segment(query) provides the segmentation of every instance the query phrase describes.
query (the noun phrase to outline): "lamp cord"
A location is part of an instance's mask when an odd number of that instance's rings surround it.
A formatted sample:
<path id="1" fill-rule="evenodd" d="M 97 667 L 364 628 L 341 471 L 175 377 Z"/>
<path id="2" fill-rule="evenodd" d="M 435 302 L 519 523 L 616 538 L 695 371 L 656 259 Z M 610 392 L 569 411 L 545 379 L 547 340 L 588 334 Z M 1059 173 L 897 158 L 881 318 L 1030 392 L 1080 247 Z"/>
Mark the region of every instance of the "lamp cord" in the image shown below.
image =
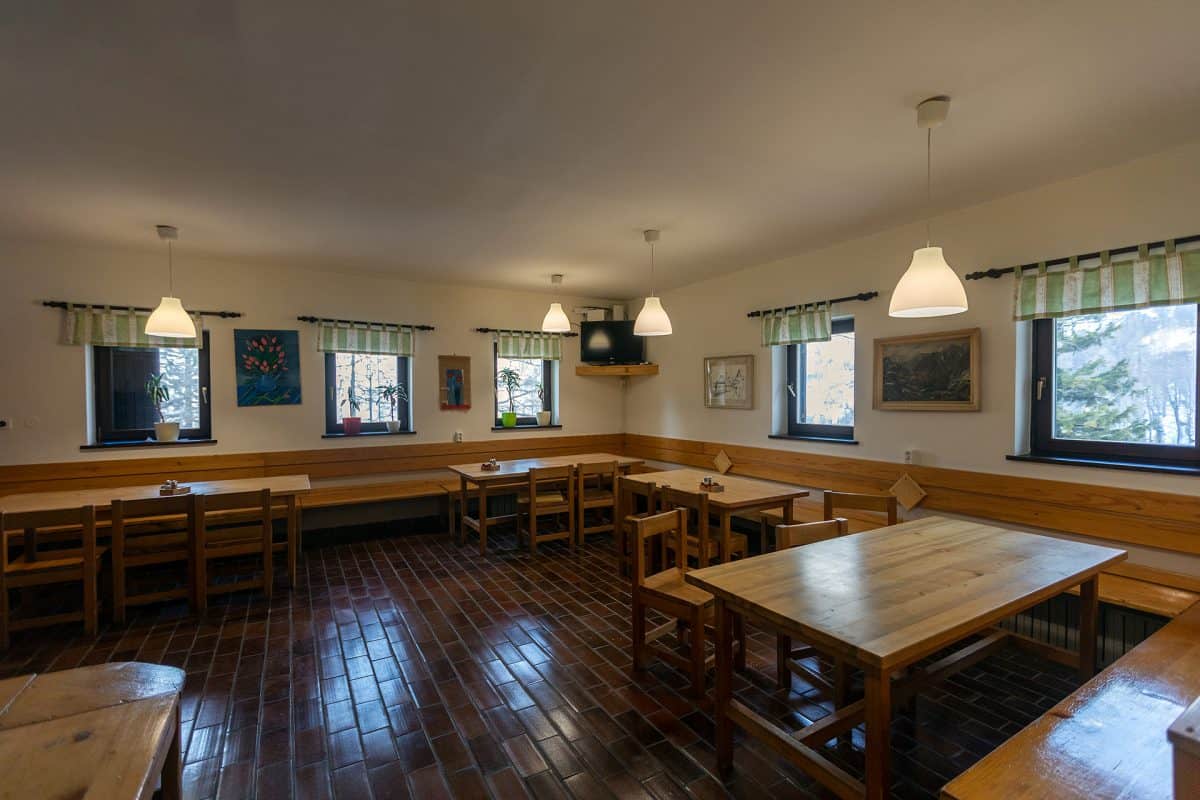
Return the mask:
<path id="1" fill-rule="evenodd" d="M 931 225 L 932 205 L 931 172 L 931 147 L 932 127 L 927 128 L 927 197 L 926 220 L 927 248 L 931 246 Z"/>
<path id="2" fill-rule="evenodd" d="M 654 243 L 650 242 L 651 266 L 651 291 L 650 296 L 655 296 L 655 254 Z"/>
<path id="3" fill-rule="evenodd" d="M 169 273 L 169 296 L 174 296 L 173 285 L 173 257 L 172 242 L 168 239 L 168 251 Z"/>

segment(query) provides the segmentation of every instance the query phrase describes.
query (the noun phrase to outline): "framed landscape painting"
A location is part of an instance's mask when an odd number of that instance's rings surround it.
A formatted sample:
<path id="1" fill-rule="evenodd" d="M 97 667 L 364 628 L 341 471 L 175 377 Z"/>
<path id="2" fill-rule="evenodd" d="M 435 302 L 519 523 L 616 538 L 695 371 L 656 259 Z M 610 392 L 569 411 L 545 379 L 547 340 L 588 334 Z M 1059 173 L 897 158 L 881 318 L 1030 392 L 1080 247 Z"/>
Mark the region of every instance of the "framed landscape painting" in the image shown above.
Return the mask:
<path id="1" fill-rule="evenodd" d="M 753 409 L 753 355 L 737 355 L 736 356 L 708 357 L 704 358 L 704 376 L 705 406 L 713 408 Z"/>
<path id="2" fill-rule="evenodd" d="M 301 396 L 298 332 L 294 330 L 249 330 L 235 329 L 234 334 L 237 398 L 237 406 L 270 406 L 300 404 Z"/>
<path id="3" fill-rule="evenodd" d="M 937 411 L 979 411 L 980 404 L 980 328 L 886 338 L 874 340 L 874 390 L 873 407 L 880 410 Z"/>

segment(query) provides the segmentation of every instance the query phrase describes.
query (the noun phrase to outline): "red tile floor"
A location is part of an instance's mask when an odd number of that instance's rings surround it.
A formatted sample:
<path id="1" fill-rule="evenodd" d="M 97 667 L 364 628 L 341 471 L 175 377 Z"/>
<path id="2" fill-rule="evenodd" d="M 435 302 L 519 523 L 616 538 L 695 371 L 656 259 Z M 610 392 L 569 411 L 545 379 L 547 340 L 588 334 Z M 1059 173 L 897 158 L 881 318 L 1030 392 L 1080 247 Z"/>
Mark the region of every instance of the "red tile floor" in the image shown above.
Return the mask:
<path id="1" fill-rule="evenodd" d="M 685 676 L 661 664 L 634 678 L 629 671 L 629 592 L 616 573 L 610 538 L 596 537 L 575 556 L 560 544 L 543 547 L 536 559 L 515 550 L 512 537 L 495 536 L 493 551 L 481 558 L 476 546 L 458 547 L 445 535 L 401 534 L 387 526 L 310 536 L 297 590 L 279 589 L 270 603 L 257 594 L 231 595 L 200 617 L 180 605 L 147 607 L 124 626 L 107 625 L 94 640 L 71 626 L 17 635 L 0 665 L 0 677 L 123 659 L 172 664 L 188 672 L 184 696 L 185 790 L 187 798 L 386 798 L 825 797 L 808 777 L 754 744 L 738 743 L 734 774 L 724 783 L 713 775 L 711 712 L 682 694 Z M 1069 669 L 1008 651 L 965 672 L 918 700 L 915 716 L 899 715 L 893 729 L 895 792 L 897 797 L 936 797 L 939 787 L 1077 686 Z M 736 679 L 739 697 L 782 724 L 799 727 L 831 710 L 821 694 L 797 679 L 790 694 L 774 689 L 774 638 L 751 630 L 749 673 Z M 861 734 L 856 730 L 852 742 L 828 751 L 832 758 L 861 774 Z"/>

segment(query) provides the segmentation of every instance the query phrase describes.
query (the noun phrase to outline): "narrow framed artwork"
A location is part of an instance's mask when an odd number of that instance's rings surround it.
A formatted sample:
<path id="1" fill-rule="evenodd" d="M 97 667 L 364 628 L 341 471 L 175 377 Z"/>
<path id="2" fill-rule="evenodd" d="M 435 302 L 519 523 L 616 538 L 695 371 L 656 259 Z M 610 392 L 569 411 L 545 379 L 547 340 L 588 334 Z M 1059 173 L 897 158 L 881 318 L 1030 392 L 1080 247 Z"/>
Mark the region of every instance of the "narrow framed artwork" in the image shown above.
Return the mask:
<path id="1" fill-rule="evenodd" d="M 234 329 L 234 349 L 238 406 L 269 406 L 301 404 L 301 389 L 298 332 L 294 330 L 252 330 Z"/>
<path id="2" fill-rule="evenodd" d="M 468 410 L 471 406 L 470 368 L 470 356 L 438 356 L 439 389 L 439 407 L 443 410 Z"/>
<path id="3" fill-rule="evenodd" d="M 708 357 L 704 358 L 704 380 L 705 406 L 712 408 L 753 409 L 753 377 L 754 355 L 746 355 Z"/>
<path id="4" fill-rule="evenodd" d="M 880 410 L 922 411 L 978 411 L 980 407 L 980 328 L 874 339 L 874 371 L 873 408 Z"/>

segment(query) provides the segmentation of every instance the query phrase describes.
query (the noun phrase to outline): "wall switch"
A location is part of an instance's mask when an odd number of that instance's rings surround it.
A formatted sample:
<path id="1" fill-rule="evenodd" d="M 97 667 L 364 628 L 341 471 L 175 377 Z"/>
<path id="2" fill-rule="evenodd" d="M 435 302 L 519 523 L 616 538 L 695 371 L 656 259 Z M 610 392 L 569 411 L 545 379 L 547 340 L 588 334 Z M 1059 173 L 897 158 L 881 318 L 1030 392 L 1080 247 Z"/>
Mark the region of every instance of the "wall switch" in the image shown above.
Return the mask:
<path id="1" fill-rule="evenodd" d="M 462 431 L 455 431 L 453 438 L 454 443 L 462 443 L 464 439 L 464 435 Z"/>
<path id="2" fill-rule="evenodd" d="M 904 451 L 904 463 L 910 465 L 914 463 L 915 459 L 915 451 L 912 449 L 908 449 Z"/>

